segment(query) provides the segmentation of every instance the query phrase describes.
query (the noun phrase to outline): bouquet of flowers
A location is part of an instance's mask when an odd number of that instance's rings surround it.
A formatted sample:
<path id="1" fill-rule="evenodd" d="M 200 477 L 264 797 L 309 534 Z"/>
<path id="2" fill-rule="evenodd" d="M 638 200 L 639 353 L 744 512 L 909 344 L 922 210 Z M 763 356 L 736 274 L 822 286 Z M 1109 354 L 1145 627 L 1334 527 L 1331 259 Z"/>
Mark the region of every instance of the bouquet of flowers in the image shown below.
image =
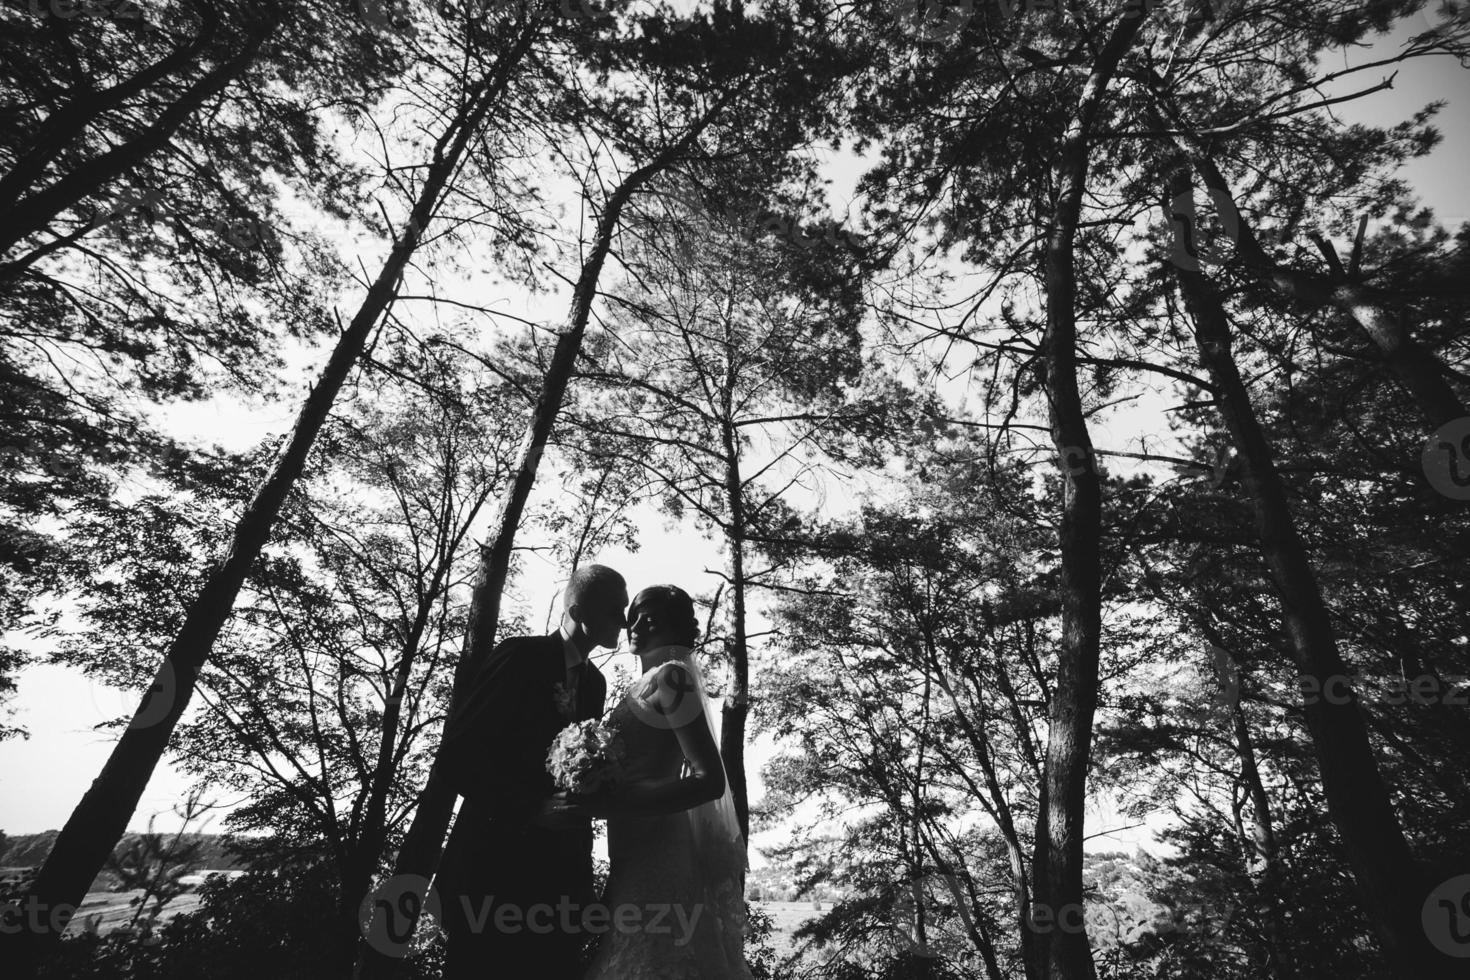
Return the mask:
<path id="1" fill-rule="evenodd" d="M 547 769 L 560 789 L 582 794 L 589 794 L 616 783 L 620 777 L 625 759 L 624 747 L 618 733 L 601 719 L 591 719 L 569 724 L 553 740 L 547 758 Z"/>

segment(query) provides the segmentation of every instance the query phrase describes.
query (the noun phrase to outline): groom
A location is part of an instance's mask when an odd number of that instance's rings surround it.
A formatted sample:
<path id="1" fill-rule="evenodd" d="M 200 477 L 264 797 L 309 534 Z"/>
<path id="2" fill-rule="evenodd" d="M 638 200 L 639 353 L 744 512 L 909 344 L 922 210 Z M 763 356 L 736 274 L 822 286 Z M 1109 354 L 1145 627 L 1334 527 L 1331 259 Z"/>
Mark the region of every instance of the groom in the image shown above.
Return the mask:
<path id="1" fill-rule="evenodd" d="M 551 741 L 567 723 L 600 717 L 606 692 L 606 680 L 586 656 L 596 646 L 614 648 L 626 623 L 627 589 L 622 576 L 607 566 L 589 565 L 575 570 L 564 592 L 562 627 L 550 636 L 507 638 L 479 663 L 469 665 L 472 673 L 464 701 L 446 722 L 439 763 L 450 785 L 464 800 L 441 862 L 437 884 L 447 935 L 446 979 L 573 980 L 580 976 L 581 910 L 595 901 L 591 851 L 593 838 L 589 812 L 559 795 L 545 765 Z"/>

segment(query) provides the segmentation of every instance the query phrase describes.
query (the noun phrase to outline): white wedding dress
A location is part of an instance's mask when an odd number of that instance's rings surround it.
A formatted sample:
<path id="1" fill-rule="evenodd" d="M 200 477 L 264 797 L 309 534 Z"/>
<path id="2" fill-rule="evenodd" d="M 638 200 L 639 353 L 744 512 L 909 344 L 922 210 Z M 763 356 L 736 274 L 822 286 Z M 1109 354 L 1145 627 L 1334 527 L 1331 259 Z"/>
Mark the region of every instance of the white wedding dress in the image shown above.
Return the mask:
<path id="1" fill-rule="evenodd" d="M 752 980 L 743 955 L 746 924 L 743 884 L 745 853 L 727 781 L 725 796 L 686 811 L 650 816 L 618 816 L 608 819 L 609 878 L 602 901 L 616 917 L 620 907 L 638 909 L 637 928 L 611 928 L 602 936 L 586 980 Z M 674 730 L 650 704 L 660 670 L 677 670 L 687 665 L 700 711 L 718 745 L 718 730 L 697 660 L 687 648 L 668 648 L 669 655 L 677 664 L 663 663 L 642 675 L 608 717 L 624 742 L 626 774 L 631 778 L 665 778 L 678 775 L 685 761 Z M 658 907 L 670 909 L 660 916 Z"/>

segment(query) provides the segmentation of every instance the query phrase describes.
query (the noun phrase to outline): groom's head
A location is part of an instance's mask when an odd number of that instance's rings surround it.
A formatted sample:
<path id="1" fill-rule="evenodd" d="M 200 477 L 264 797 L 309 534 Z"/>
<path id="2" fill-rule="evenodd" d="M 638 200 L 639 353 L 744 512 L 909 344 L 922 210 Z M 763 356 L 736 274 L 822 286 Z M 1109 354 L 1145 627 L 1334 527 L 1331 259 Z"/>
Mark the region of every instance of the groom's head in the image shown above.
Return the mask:
<path id="1" fill-rule="evenodd" d="M 565 589 L 563 598 L 564 618 L 581 627 L 580 632 L 597 646 L 616 648 L 620 633 L 626 625 L 624 610 L 628 603 L 628 595 L 625 581 L 619 573 L 609 567 L 595 564 L 579 567 L 572 575 Z"/>

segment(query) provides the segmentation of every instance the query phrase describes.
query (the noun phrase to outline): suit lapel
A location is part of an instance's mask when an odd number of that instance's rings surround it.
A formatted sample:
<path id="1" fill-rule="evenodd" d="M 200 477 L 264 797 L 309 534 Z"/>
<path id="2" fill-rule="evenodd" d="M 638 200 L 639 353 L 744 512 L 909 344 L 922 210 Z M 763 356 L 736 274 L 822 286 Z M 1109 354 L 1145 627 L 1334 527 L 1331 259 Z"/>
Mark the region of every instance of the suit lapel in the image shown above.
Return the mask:
<path id="1" fill-rule="evenodd" d="M 577 704 L 577 720 L 587 720 L 602 716 L 606 690 L 606 681 L 599 669 L 588 659 L 578 691 Z"/>
<path id="2" fill-rule="evenodd" d="M 603 674 L 589 658 L 577 691 L 575 714 L 576 720 L 587 720 L 601 717 L 606 697 L 606 681 Z M 565 684 L 567 675 L 564 644 L 560 632 L 554 632 L 544 638 L 546 646 L 542 657 L 546 680 L 547 703 L 555 710 L 557 684 Z M 566 719 L 558 714 L 564 725 Z"/>
<path id="3" fill-rule="evenodd" d="M 543 638 L 543 649 L 540 657 L 544 680 L 544 703 L 549 716 L 555 719 L 558 730 L 567 723 L 558 699 L 559 685 L 565 685 L 566 675 L 563 646 L 559 633 L 553 633 Z"/>
<path id="4" fill-rule="evenodd" d="M 606 693 L 606 681 L 603 674 L 589 658 L 576 693 L 575 719 L 579 721 L 598 718 L 602 716 Z M 560 632 L 554 632 L 545 638 L 546 652 L 543 658 L 546 671 L 546 685 L 548 704 L 555 705 L 555 693 L 558 684 L 565 684 L 567 675 L 564 644 Z M 567 722 L 563 716 L 558 715 L 563 725 Z"/>

